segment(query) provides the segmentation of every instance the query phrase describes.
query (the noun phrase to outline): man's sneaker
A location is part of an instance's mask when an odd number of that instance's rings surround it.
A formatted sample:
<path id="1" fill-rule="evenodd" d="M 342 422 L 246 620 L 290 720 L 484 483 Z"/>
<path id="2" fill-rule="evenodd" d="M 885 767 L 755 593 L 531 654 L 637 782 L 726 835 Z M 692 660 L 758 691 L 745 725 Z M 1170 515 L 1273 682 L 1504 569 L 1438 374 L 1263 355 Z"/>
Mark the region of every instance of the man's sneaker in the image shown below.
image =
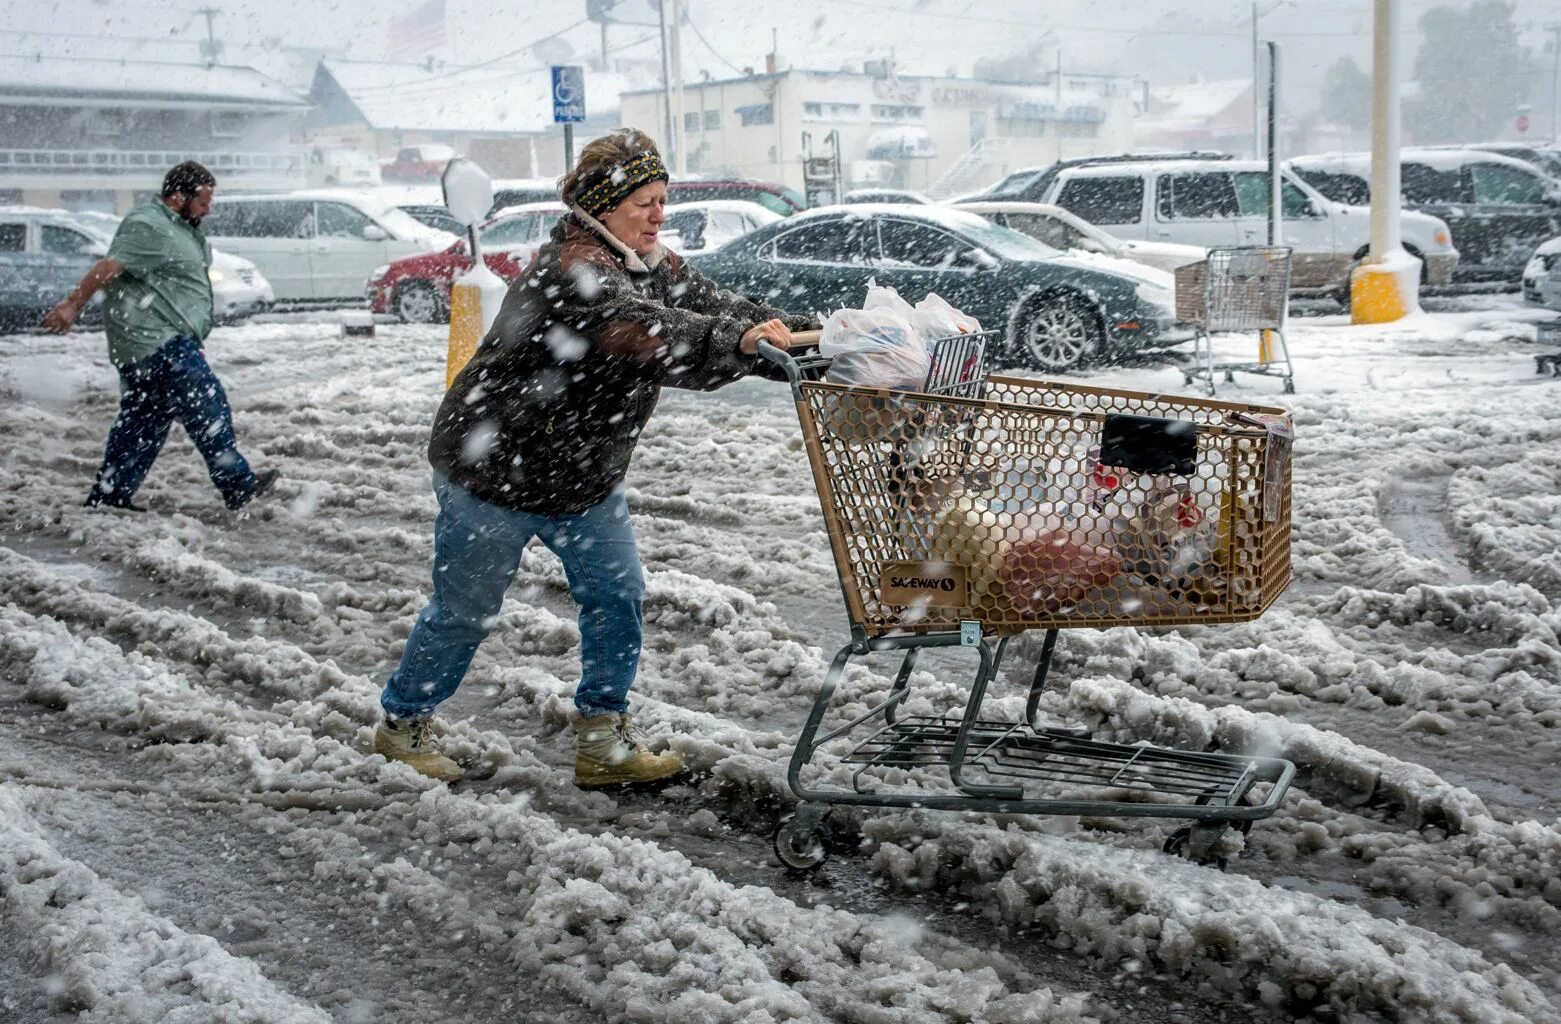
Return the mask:
<path id="1" fill-rule="evenodd" d="M 104 496 L 94 492 L 83 502 L 83 507 L 90 508 L 107 507 L 142 513 L 149 511 L 145 506 L 135 504 L 128 498 L 118 498 L 111 496 Z"/>
<path id="2" fill-rule="evenodd" d="M 394 761 L 405 763 L 424 776 L 446 782 L 458 781 L 464 775 L 459 765 L 439 751 L 430 734 L 431 717 L 397 720 L 388 718 L 381 721 L 374 736 L 374 752 Z"/>
<path id="3" fill-rule="evenodd" d="M 242 496 L 228 502 L 228 507 L 232 510 L 236 511 L 268 492 L 279 477 L 280 471 L 274 467 L 256 472 L 254 486 Z"/>
<path id="4" fill-rule="evenodd" d="M 633 725 L 629 714 L 605 714 L 585 718 L 571 711 L 570 719 L 576 730 L 576 785 L 584 787 L 646 783 L 663 779 L 682 771 L 682 758 L 675 751 L 657 755 L 645 749 L 643 732 Z"/>

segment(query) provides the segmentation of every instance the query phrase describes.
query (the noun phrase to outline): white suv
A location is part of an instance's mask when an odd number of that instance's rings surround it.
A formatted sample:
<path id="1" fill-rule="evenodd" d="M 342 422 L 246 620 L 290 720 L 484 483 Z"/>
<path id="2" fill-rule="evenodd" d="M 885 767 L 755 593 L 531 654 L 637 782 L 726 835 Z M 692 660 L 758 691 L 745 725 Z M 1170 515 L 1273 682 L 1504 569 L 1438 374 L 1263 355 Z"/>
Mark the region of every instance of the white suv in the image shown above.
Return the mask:
<path id="1" fill-rule="evenodd" d="M 1081 166 L 1059 172 L 1045 199 L 1122 238 L 1167 241 L 1211 247 L 1265 244 L 1267 239 L 1269 195 L 1267 164 L 1260 161 L 1174 161 Z M 1370 220 L 1368 208 L 1349 206 L 1326 199 L 1287 169 L 1282 172 L 1283 244 L 1292 247 L 1292 291 L 1348 294 L 1350 270 L 1369 248 Z M 1433 216 L 1405 211 L 1400 222 L 1404 247 L 1424 262 L 1423 281 L 1434 286 L 1449 282 L 1459 257 L 1446 224 Z"/>
<path id="2" fill-rule="evenodd" d="M 347 190 L 317 190 L 271 195 L 226 195 L 219 192 L 201 226 L 212 245 L 252 260 L 271 282 L 277 300 L 360 300 L 373 269 L 405 256 L 445 248 L 457 241 L 455 235 L 423 225 L 385 199 L 372 193 Z"/>

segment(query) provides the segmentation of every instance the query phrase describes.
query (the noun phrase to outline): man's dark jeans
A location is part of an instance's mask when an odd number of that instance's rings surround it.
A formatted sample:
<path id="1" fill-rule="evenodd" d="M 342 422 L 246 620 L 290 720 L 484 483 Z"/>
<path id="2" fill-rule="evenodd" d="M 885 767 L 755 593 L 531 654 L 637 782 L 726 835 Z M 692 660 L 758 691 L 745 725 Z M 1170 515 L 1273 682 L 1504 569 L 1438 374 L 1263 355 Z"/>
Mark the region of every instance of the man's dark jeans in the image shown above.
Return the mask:
<path id="1" fill-rule="evenodd" d="M 175 419 L 179 420 L 205 460 L 211 479 L 230 509 L 242 506 L 256 485 L 256 479 L 244 457 L 236 449 L 231 410 L 223 388 L 193 338 L 181 336 L 170 341 L 157 352 L 119 369 L 121 384 L 120 408 L 107 440 L 104 460 L 87 503 L 127 506 L 152 466 Z"/>

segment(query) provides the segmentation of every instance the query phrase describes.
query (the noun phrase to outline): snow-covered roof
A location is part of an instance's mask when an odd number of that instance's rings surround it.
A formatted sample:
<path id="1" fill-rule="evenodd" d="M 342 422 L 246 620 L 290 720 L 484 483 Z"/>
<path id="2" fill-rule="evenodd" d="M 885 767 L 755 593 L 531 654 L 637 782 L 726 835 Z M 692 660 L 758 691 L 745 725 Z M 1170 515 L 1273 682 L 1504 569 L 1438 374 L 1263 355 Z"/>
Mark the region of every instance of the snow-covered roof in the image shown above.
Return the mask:
<path id="1" fill-rule="evenodd" d="M 318 76 L 328 75 L 373 128 L 393 130 L 434 130 L 452 132 L 539 133 L 554 127 L 550 76 L 548 68 L 506 69 L 500 64 L 459 73 L 402 64 L 331 59 L 322 60 L 316 81 L 316 99 L 320 99 Z M 613 73 L 584 71 L 587 114 L 596 117 L 617 109 L 625 80 Z"/>
<path id="2" fill-rule="evenodd" d="M 1202 128 L 1249 92 L 1251 84 L 1249 78 L 1191 83 L 1150 89 L 1148 112 L 1136 120 L 1139 130 L 1166 133 Z"/>
<path id="3" fill-rule="evenodd" d="M 68 57 L 24 57 L 0 54 L 0 92 L 8 103 L 76 98 L 95 100 L 109 99 L 123 103 L 197 104 L 203 107 L 224 106 L 306 108 L 308 101 L 273 79 L 249 67 L 219 65 L 209 66 L 169 62 Z"/>

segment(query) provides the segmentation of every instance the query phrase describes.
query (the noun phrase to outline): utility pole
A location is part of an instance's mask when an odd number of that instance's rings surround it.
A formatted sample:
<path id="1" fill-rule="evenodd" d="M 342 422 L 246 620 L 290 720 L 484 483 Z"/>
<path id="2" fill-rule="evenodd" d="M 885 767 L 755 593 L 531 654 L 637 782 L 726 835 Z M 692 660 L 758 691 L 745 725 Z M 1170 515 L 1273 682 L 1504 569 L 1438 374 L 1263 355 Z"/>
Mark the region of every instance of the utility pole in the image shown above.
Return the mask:
<path id="1" fill-rule="evenodd" d="M 1251 7 L 1252 87 L 1252 144 L 1254 158 L 1262 153 L 1262 118 L 1259 92 L 1260 50 L 1258 24 L 1259 17 L 1257 0 L 1252 0 Z"/>
<path id="2" fill-rule="evenodd" d="M 671 10 L 671 52 L 670 61 L 674 82 L 672 95 L 674 99 L 675 153 L 675 172 L 680 178 L 686 176 L 686 129 L 683 81 L 683 70 L 681 60 L 680 29 L 681 10 L 679 0 L 670 0 Z"/>
<path id="3" fill-rule="evenodd" d="M 1552 144 L 1561 143 L 1561 23 L 1552 23 L 1546 26 L 1546 30 L 1552 35 L 1550 46 L 1553 59 L 1552 104 Z"/>
<path id="4" fill-rule="evenodd" d="M 665 3 L 658 2 L 657 5 L 660 34 L 659 40 L 660 44 L 663 81 L 663 101 L 665 112 L 665 132 L 662 148 L 665 155 L 666 148 L 676 144 L 676 138 L 674 133 L 671 92 L 671 77 L 668 47 Z"/>

